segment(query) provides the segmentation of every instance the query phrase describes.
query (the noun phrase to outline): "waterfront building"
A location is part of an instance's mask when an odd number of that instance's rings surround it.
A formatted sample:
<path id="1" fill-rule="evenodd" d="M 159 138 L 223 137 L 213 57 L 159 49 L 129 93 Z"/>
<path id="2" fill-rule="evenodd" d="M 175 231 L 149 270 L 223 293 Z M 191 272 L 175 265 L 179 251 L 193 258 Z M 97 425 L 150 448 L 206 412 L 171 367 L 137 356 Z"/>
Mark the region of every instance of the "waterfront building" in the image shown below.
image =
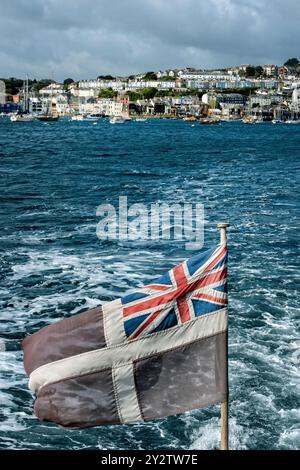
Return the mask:
<path id="1" fill-rule="evenodd" d="M 272 102 L 272 96 L 268 94 L 267 95 L 263 94 L 264 95 L 260 94 L 259 95 L 255 94 L 257 95 L 252 95 L 250 98 L 250 105 L 251 107 L 256 106 L 263 107 L 267 106 L 270 107 Z"/>
<path id="2" fill-rule="evenodd" d="M 17 112 L 20 108 L 20 107 L 19 103 L 10 102 L 6 102 L 4 103 L 0 103 L 0 113 L 6 114 L 13 113 Z"/>
<path id="3" fill-rule="evenodd" d="M 31 97 L 29 100 L 29 112 L 32 114 L 42 114 L 44 110 L 43 102 L 40 98 L 36 97 Z"/>
<path id="4" fill-rule="evenodd" d="M 222 94 L 217 94 L 216 97 L 217 102 L 221 105 L 232 105 L 243 106 L 245 105 L 247 101 L 247 97 L 241 94 L 235 93 L 231 93 L 225 94 L 227 93 L 220 93 Z"/>

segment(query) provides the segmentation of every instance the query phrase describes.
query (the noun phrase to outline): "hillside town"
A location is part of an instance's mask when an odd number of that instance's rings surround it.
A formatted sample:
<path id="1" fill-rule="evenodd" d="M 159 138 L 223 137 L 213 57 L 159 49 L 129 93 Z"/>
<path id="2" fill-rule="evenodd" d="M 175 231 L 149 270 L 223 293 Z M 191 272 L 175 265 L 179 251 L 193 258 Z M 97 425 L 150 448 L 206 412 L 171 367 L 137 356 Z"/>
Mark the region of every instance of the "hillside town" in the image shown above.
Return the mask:
<path id="1" fill-rule="evenodd" d="M 0 111 L 2 115 L 26 112 L 34 116 L 46 115 L 50 110 L 58 116 L 69 116 L 79 120 L 82 116 L 117 117 L 176 118 L 191 120 L 207 118 L 212 122 L 236 120 L 242 119 L 246 122 L 266 121 L 283 122 L 298 122 L 300 118 L 300 63 L 296 58 L 288 60 L 282 67 L 271 64 L 256 66 L 249 64 L 218 70 L 203 70 L 192 68 L 162 70 L 124 77 L 102 76 L 92 79 L 75 81 L 70 78 L 61 83 L 51 80 L 30 80 L 24 81 L 15 79 L 3 80 L 6 85 L 6 92 L 0 95 Z"/>

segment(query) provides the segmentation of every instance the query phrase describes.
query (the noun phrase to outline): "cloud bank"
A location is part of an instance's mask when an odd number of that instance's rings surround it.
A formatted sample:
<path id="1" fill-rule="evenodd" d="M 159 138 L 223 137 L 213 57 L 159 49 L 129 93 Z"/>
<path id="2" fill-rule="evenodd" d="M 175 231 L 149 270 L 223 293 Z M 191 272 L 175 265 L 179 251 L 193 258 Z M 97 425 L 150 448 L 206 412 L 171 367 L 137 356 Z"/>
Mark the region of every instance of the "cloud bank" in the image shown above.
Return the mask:
<path id="1" fill-rule="evenodd" d="M 77 78 L 91 78 L 101 74 L 121 75 L 165 68 L 192 66 L 202 68 L 233 65 L 244 63 L 281 63 L 290 57 L 300 56 L 300 0 L 195 0 L 29 0 L 0 0 L 0 76 L 5 77 L 11 76 L 50 77 L 61 80 L 67 77 Z"/>

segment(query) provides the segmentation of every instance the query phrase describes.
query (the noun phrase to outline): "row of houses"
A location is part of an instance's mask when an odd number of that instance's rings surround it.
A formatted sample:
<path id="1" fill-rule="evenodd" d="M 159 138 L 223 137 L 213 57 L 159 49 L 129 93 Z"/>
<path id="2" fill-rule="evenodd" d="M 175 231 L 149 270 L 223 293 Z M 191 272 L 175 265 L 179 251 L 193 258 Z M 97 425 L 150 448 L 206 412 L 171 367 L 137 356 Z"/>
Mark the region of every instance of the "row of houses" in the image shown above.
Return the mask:
<path id="1" fill-rule="evenodd" d="M 243 79 L 232 76 L 221 75 L 218 79 L 216 75 L 211 75 L 207 77 L 189 74 L 185 77 L 174 80 L 140 80 L 136 79 L 132 80 L 117 79 L 113 80 L 82 80 L 76 83 L 71 84 L 69 88 L 70 92 L 75 96 L 88 97 L 97 96 L 101 90 L 109 88 L 118 93 L 126 92 L 137 92 L 146 88 L 155 88 L 160 91 L 164 91 L 173 89 L 185 91 L 190 89 L 199 90 L 207 90 L 211 89 L 220 90 L 226 90 L 254 88 L 273 90 L 286 85 L 290 85 L 292 80 L 288 79 L 281 80 L 268 78 L 264 79 Z"/>
<path id="2" fill-rule="evenodd" d="M 172 79 L 178 78 L 188 80 L 225 80 L 230 79 L 230 76 L 234 78 L 239 76 L 241 72 L 246 74 L 247 68 L 254 66 L 251 64 L 243 64 L 236 67 L 230 67 L 225 69 L 207 70 L 199 70 L 192 68 L 187 67 L 183 69 L 168 69 L 163 71 L 161 70 L 156 73 L 158 79 L 168 77 Z M 266 77 L 272 77 L 276 78 L 282 76 L 286 76 L 293 73 L 292 69 L 286 66 L 279 67 L 274 64 L 265 64 L 261 66 L 263 73 Z M 136 75 L 137 79 L 142 79 L 144 75 Z"/>

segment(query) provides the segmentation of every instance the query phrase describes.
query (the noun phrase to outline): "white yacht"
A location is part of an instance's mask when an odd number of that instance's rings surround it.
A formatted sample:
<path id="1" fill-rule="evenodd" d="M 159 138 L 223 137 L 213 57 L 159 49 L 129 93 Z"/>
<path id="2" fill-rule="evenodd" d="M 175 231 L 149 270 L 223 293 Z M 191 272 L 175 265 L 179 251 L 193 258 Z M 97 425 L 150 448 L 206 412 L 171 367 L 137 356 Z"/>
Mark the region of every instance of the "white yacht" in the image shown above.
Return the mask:
<path id="1" fill-rule="evenodd" d="M 22 110 L 24 111 L 18 111 L 17 113 L 13 113 L 10 117 L 11 122 L 31 122 L 35 120 L 35 116 L 29 113 L 29 93 L 28 78 L 26 78 L 26 80 L 23 84 L 23 91 Z"/>
<path id="2" fill-rule="evenodd" d="M 125 122 L 125 118 L 124 118 L 120 116 L 114 116 L 110 118 L 109 122 L 112 124 L 121 124 Z"/>
<path id="3" fill-rule="evenodd" d="M 71 120 L 74 121 L 82 121 L 84 120 L 84 116 L 81 114 L 77 114 L 79 115 L 75 115 L 71 117 Z"/>
<path id="4" fill-rule="evenodd" d="M 76 121 L 97 121 L 99 119 L 98 116 L 95 116 L 91 114 L 85 115 L 87 114 L 78 114 L 73 116 L 72 116 L 71 120 Z"/>
<path id="5" fill-rule="evenodd" d="M 10 119 L 13 122 L 31 122 L 35 120 L 35 118 L 33 115 L 29 114 L 22 113 L 18 114 L 16 113 L 11 116 Z"/>
<path id="6" fill-rule="evenodd" d="M 94 121 L 94 122 L 99 120 L 99 117 L 95 115 L 91 114 L 89 114 L 85 116 L 84 120 L 90 121 Z"/>

